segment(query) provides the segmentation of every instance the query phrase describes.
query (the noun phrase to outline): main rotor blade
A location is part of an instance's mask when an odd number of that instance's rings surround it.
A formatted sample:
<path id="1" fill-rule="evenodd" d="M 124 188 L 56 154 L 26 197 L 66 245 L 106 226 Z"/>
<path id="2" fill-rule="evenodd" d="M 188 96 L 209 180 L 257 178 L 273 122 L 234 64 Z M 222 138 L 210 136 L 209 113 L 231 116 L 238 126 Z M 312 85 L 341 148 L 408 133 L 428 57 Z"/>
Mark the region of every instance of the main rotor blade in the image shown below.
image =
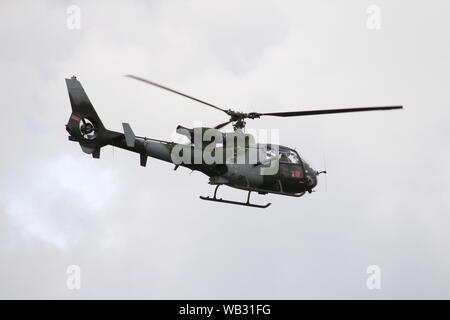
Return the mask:
<path id="1" fill-rule="evenodd" d="M 164 86 L 146 79 L 137 76 L 131 75 L 124 75 L 127 77 L 140 81 L 157 87 L 171 92 L 185 97 L 201 103 L 209 106 L 224 112 L 227 113 L 227 110 L 221 108 L 209 103 L 196 98 L 180 92 Z"/>
<path id="2" fill-rule="evenodd" d="M 232 122 L 231 120 L 226 122 L 225 122 L 218 125 L 213 128 L 215 129 L 219 129 L 223 127 L 224 127 Z"/>
<path id="3" fill-rule="evenodd" d="M 402 109 L 404 106 L 378 106 L 376 107 L 370 107 L 350 108 L 330 109 L 320 110 L 298 111 L 284 112 L 262 113 L 257 113 L 258 116 L 269 116 L 288 117 L 299 116 L 314 115 L 325 114 L 342 113 L 355 112 L 372 111 L 385 110 Z"/>

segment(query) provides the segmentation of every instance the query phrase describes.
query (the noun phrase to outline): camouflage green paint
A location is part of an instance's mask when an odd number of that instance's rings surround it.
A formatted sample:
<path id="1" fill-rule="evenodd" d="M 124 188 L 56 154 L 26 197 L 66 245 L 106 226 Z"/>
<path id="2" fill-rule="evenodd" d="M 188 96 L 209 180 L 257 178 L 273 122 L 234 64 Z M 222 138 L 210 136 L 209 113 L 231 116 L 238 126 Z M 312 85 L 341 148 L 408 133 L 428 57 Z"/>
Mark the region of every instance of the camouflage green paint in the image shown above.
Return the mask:
<path id="1" fill-rule="evenodd" d="M 223 162 L 218 164 L 193 163 L 194 146 L 182 145 L 167 141 L 145 138 L 136 138 L 133 147 L 127 146 L 125 135 L 122 133 L 106 129 L 80 83 L 76 78 L 66 79 L 72 112 L 65 129 L 70 133 L 69 140 L 78 142 L 85 153 L 91 154 L 96 158 L 100 158 L 100 148 L 109 145 L 140 154 L 142 158 L 149 157 L 172 163 L 172 152 L 175 147 L 183 149 L 187 152 L 191 152 L 191 163 L 183 163 L 179 165 L 201 172 L 210 177 L 210 184 L 224 184 L 235 188 L 254 191 L 261 193 L 276 193 L 288 195 L 300 195 L 307 191 L 311 192 L 317 183 L 317 173 L 301 160 L 298 164 L 279 162 L 279 170 L 273 175 L 261 175 L 260 166 L 255 164 L 244 164 L 230 163 L 229 155 L 234 153 L 227 152 L 220 146 L 213 150 L 219 152 L 219 148 L 223 151 Z M 92 134 L 96 137 L 88 140 L 82 129 L 84 120 L 92 123 L 94 127 Z M 202 143 L 202 151 L 210 142 Z M 249 152 L 248 144 L 245 144 L 245 153 Z M 204 133 L 207 128 L 200 128 Z M 297 177 L 292 173 L 297 172 Z"/>

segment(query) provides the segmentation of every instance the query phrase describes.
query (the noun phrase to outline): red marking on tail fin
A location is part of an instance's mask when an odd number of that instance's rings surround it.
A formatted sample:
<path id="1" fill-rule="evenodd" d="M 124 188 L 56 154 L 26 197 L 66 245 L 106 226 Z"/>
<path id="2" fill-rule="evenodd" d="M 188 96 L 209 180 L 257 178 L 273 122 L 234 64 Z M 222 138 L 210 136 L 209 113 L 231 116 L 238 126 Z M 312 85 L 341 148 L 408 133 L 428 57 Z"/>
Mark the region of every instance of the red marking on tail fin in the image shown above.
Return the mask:
<path id="1" fill-rule="evenodd" d="M 71 116 L 71 120 L 72 119 L 76 121 L 80 121 L 81 119 L 75 115 L 73 113 Z"/>

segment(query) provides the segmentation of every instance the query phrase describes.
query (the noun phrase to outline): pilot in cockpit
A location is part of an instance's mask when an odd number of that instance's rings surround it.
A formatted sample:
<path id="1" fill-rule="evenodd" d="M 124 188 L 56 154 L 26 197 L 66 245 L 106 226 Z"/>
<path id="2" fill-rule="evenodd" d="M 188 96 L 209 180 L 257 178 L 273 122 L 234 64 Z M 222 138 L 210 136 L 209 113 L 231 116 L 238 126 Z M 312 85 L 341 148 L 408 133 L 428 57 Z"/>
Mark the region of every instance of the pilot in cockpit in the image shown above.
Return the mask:
<path id="1" fill-rule="evenodd" d="M 285 153 L 281 153 L 280 160 L 282 162 L 291 162 L 288 157 Z"/>

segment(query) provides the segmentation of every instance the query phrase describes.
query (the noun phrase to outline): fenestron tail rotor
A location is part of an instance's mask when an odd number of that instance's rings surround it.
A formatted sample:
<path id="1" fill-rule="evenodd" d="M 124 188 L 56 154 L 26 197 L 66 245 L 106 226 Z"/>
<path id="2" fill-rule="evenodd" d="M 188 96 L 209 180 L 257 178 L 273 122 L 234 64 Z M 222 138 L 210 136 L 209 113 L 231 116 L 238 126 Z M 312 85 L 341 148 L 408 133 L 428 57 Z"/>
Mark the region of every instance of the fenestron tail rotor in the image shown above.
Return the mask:
<path id="1" fill-rule="evenodd" d="M 133 75 L 127 75 L 125 76 L 151 85 L 162 89 L 185 97 L 226 113 L 231 118 L 228 121 L 215 126 L 215 129 L 220 129 L 231 123 L 232 123 L 235 130 L 244 128 L 246 124 L 245 119 L 257 119 L 263 116 L 286 117 L 291 117 L 328 114 L 345 113 L 354 112 L 377 111 L 384 111 L 389 110 L 402 109 L 404 106 L 384 106 L 364 107 L 346 108 L 330 109 L 308 110 L 298 111 L 276 112 L 263 113 L 253 112 L 246 113 L 222 108 L 215 105 L 167 87 L 152 81 Z"/>
<path id="2" fill-rule="evenodd" d="M 87 140 L 93 140 L 97 137 L 98 129 L 98 128 L 94 126 L 94 124 L 90 120 L 86 118 L 82 118 L 80 122 L 80 131 L 83 137 Z"/>

